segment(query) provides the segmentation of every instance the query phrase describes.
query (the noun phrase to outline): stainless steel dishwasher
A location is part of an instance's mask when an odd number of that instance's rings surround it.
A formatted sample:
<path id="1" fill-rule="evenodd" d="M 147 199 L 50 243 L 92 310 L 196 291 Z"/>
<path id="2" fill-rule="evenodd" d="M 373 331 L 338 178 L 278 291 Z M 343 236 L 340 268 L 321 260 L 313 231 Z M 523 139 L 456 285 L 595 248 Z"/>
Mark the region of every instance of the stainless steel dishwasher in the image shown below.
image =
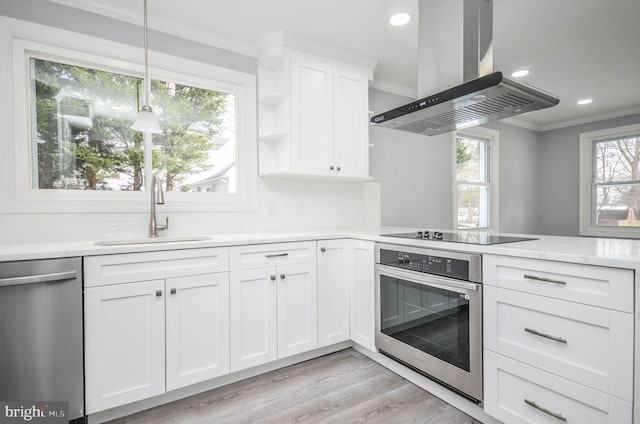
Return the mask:
<path id="1" fill-rule="evenodd" d="M 4 262 L 0 262 L 0 401 L 69 402 L 68 419 L 74 422 L 84 422 L 83 334 L 82 291 L 82 276 L 81 258 Z"/>

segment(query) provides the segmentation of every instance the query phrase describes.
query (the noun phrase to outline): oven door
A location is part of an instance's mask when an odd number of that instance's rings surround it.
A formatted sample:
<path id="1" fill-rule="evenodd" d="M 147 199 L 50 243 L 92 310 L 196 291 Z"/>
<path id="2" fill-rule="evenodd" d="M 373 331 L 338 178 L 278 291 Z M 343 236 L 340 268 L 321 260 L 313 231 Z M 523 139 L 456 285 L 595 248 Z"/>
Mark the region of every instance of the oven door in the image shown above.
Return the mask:
<path id="1" fill-rule="evenodd" d="M 376 264 L 376 347 L 381 351 L 458 391 L 478 402 L 482 402 L 482 338 L 481 285 Z"/>

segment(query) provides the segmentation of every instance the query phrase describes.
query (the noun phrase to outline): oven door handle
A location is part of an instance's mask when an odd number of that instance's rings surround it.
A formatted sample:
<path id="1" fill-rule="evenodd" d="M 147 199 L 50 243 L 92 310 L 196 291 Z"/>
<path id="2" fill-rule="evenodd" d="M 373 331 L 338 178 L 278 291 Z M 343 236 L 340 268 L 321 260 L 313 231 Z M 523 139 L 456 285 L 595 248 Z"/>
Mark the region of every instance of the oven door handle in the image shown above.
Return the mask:
<path id="1" fill-rule="evenodd" d="M 402 269 L 380 264 L 376 264 L 375 267 L 376 271 L 387 276 L 437 288 L 446 289 L 456 288 L 469 291 L 478 291 L 479 283 L 466 282 L 432 275 L 424 274 L 412 271 L 406 271 Z"/>

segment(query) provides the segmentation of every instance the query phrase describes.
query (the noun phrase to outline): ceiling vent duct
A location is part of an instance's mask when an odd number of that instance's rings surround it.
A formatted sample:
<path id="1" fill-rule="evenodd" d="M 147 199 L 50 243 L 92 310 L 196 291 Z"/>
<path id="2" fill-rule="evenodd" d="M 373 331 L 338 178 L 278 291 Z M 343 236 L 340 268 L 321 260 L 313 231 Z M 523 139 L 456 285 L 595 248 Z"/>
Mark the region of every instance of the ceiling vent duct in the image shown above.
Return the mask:
<path id="1" fill-rule="evenodd" d="M 507 78 L 500 72 L 493 72 L 493 49 L 492 45 L 493 15 L 493 0 L 419 0 L 418 79 L 419 96 L 430 85 L 437 89 L 452 78 L 465 81 L 460 85 L 429 95 L 414 102 L 372 117 L 371 125 L 389 128 L 432 136 L 482 124 L 557 105 L 559 101 L 558 97 L 524 83 Z M 451 71 L 451 57 L 461 59 L 462 63 L 457 66 L 462 73 Z M 462 49 L 462 55 L 454 54 L 457 49 Z M 463 44 L 457 47 L 455 42 Z"/>

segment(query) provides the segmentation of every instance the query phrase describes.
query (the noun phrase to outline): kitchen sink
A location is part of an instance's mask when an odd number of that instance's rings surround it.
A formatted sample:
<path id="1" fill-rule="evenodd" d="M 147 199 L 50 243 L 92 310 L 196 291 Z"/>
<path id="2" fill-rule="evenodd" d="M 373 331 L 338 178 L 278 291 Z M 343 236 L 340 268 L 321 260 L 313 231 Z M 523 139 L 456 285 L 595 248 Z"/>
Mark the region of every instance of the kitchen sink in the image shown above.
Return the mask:
<path id="1" fill-rule="evenodd" d="M 207 236 L 177 236 L 173 237 L 142 238 L 131 239 L 105 240 L 95 242 L 94 245 L 99 246 L 114 246 L 125 245 L 148 244 L 166 243 L 183 242 L 188 242 L 210 240 L 212 239 Z"/>

